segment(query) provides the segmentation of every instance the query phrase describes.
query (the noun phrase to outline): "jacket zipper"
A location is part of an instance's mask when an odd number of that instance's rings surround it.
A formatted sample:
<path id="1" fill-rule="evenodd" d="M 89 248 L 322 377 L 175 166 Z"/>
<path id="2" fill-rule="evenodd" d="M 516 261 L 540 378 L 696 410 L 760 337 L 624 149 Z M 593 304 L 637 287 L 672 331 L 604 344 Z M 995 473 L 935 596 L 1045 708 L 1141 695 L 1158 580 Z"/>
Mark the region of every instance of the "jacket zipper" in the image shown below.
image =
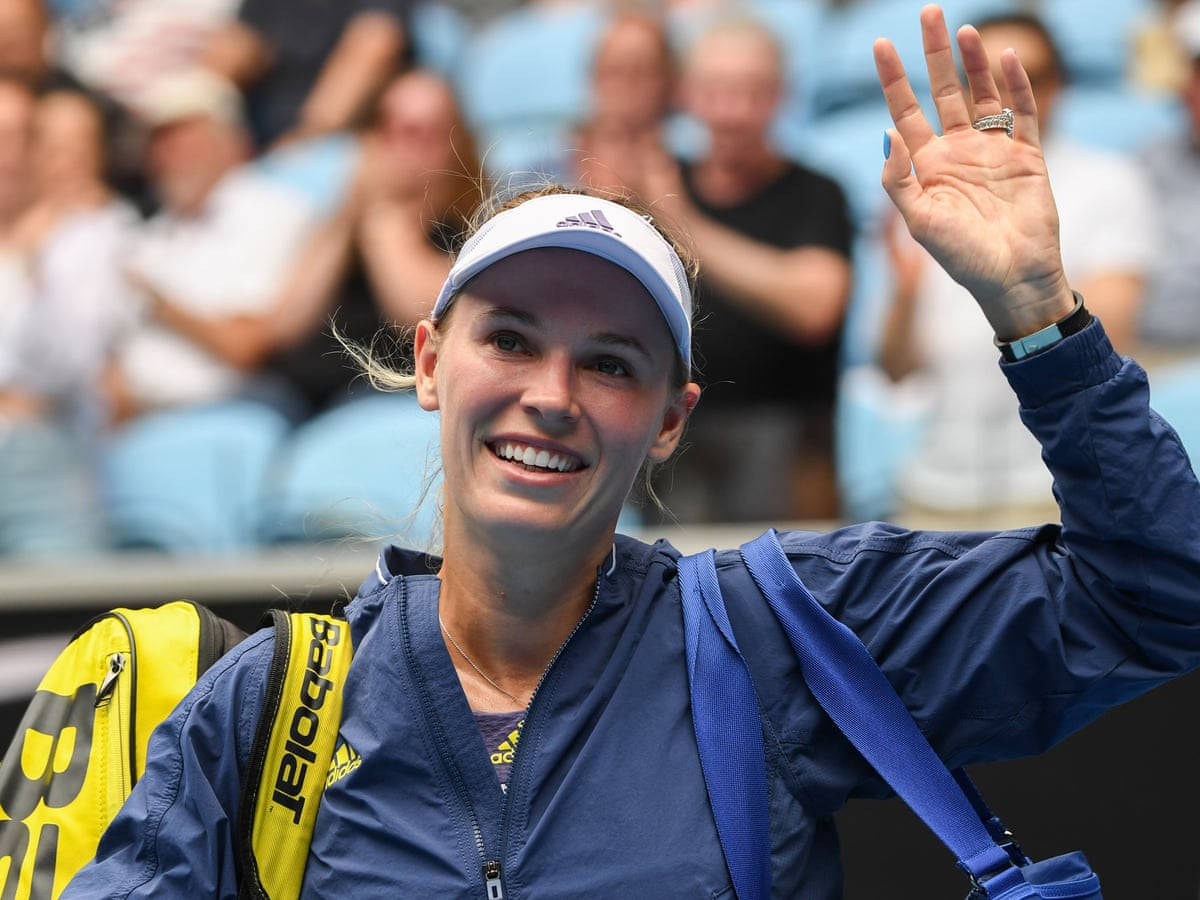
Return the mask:
<path id="1" fill-rule="evenodd" d="M 600 575 L 598 571 L 592 599 L 587 609 L 561 644 L 542 673 L 526 707 L 525 722 L 529 722 L 533 707 L 543 684 L 561 655 L 592 612 L 598 601 L 600 589 Z M 483 865 L 483 870 L 487 900 L 504 900 L 502 864 L 499 860 L 486 860 Z M 513 802 L 513 790 L 505 792 L 501 836 L 501 859 L 505 855 Z M 515 748 L 509 778 L 509 787 L 513 785 L 519 762 L 522 758 L 521 746 L 527 744 L 523 733 Z M 486 859 L 481 832 L 472 809 L 472 817 L 476 830 L 476 841 L 482 857 Z"/>

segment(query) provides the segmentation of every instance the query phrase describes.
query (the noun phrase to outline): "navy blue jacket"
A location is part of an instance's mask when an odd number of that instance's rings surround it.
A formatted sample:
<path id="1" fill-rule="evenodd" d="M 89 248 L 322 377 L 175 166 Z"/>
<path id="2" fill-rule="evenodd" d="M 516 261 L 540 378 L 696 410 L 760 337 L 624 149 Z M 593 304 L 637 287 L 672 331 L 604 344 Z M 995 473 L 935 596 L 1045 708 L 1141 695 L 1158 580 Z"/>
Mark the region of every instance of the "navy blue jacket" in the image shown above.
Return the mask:
<path id="1" fill-rule="evenodd" d="M 626 897 L 687 898 L 733 896 L 708 804 L 691 722 L 674 548 L 620 538 L 612 574 L 599 573 L 598 601 L 549 670 L 530 707 L 505 795 L 501 791 L 438 629 L 436 560 L 390 547 L 348 611 L 355 644 L 340 735 L 363 761 L 325 791 L 307 864 L 304 896 L 483 898 L 482 861 L 499 860 L 507 898 Z M 1064 525 L 991 534 L 911 532 L 877 522 L 827 533 L 787 532 L 781 540 L 799 575 L 818 599 L 862 637 L 939 753 L 952 765 L 1037 753 L 1110 707 L 1200 663 L 1200 489 L 1175 434 L 1147 406 L 1147 378 L 1137 365 L 1114 354 L 1098 323 L 1042 354 L 1004 367 L 1055 476 Z M 272 634 L 252 636 L 205 675 L 152 739 L 147 773 L 65 898 L 235 896 L 236 878 L 231 842 L 242 776 L 262 697 Z M 733 550 L 717 555 L 723 594 L 761 699 L 769 781 L 774 895 L 827 900 L 840 895 L 841 878 L 832 815 L 853 795 L 881 795 L 887 790 L 810 697 L 784 635 Z"/>

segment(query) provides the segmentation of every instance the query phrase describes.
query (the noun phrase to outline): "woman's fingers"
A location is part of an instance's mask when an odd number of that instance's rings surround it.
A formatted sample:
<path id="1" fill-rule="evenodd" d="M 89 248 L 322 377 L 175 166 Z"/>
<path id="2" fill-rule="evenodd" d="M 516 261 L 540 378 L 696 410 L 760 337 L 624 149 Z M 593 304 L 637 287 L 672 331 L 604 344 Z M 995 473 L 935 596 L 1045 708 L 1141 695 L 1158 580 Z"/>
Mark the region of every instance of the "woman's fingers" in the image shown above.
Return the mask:
<path id="1" fill-rule="evenodd" d="M 915 152 L 935 137 L 934 132 L 927 121 L 908 80 L 903 66 L 894 45 L 884 37 L 875 41 L 873 48 L 878 77 L 893 121 L 911 151 Z"/>
<path id="2" fill-rule="evenodd" d="M 972 120 L 963 95 L 943 14 L 940 8 L 935 5 L 928 5 L 922 8 L 920 17 L 925 58 L 930 80 L 931 94 L 941 122 L 943 134 L 969 128 Z"/>
<path id="3" fill-rule="evenodd" d="M 913 223 L 913 217 L 922 194 L 922 189 L 913 171 L 910 151 L 901 132 L 897 129 L 888 129 L 885 140 L 888 150 L 882 173 L 882 185 L 905 221 L 911 232 Z"/>
<path id="4" fill-rule="evenodd" d="M 985 116 L 1001 113 L 1002 105 L 1000 94 L 992 74 L 992 70 L 979 33 L 973 26 L 964 26 L 956 33 L 964 68 L 967 77 L 971 99 L 971 117 L 973 121 Z"/>
<path id="5" fill-rule="evenodd" d="M 1036 105 L 1031 84 L 1027 75 L 1014 50 L 1008 49 L 1000 56 L 1001 68 L 1007 90 L 1012 99 L 1014 115 L 1014 139 L 1038 147 L 1040 143 Z"/>

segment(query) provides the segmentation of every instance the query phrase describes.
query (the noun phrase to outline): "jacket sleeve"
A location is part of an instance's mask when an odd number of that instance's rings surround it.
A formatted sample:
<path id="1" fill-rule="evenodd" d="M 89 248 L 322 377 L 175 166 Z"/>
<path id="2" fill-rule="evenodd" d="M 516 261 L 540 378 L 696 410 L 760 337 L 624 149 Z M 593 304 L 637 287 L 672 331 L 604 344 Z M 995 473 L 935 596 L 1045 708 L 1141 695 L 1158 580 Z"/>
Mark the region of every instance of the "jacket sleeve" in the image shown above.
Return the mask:
<path id="1" fill-rule="evenodd" d="M 1039 439 L 1054 481 L 1063 524 L 994 534 L 913 532 L 877 522 L 823 535 L 793 531 L 780 538 L 796 570 L 817 599 L 861 637 L 938 752 L 952 765 L 1038 753 L 1110 708 L 1200 664 L 1200 487 L 1174 430 L 1149 408 L 1147 376 L 1133 361 L 1115 355 L 1098 321 L 1043 353 L 1003 367 L 1020 400 L 1022 418 Z M 768 718 L 793 756 L 793 769 L 809 773 L 809 791 L 838 805 L 847 792 L 874 792 L 872 774 L 838 748 L 840 735 L 810 712 L 812 701 L 793 662 L 770 662 L 750 661 Z M 760 646 L 782 647 L 773 625 L 749 604 L 733 613 L 735 630 L 755 633 Z M 748 583 L 735 560 L 727 559 L 724 583 Z"/>
<path id="2" fill-rule="evenodd" d="M 166 720 L 153 733 L 148 747 L 146 771 L 102 837 L 95 858 L 76 875 L 61 896 L 65 900 L 168 897 L 233 898 L 237 893 L 234 841 L 242 780 L 265 692 L 265 677 L 274 644 L 270 630 L 251 636 L 208 670 Z"/>

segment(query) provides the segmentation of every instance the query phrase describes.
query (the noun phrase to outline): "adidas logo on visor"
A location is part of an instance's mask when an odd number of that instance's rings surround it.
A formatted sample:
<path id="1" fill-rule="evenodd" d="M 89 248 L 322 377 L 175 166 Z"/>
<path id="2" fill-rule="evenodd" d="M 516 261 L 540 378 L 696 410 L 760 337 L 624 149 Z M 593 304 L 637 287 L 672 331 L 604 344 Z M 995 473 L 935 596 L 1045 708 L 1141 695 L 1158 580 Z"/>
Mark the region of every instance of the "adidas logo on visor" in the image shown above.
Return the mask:
<path id="1" fill-rule="evenodd" d="M 556 228 L 576 227 L 586 227 L 600 230 L 618 237 L 623 237 L 609 222 L 601 210 L 595 209 L 569 216 L 557 222 Z"/>

